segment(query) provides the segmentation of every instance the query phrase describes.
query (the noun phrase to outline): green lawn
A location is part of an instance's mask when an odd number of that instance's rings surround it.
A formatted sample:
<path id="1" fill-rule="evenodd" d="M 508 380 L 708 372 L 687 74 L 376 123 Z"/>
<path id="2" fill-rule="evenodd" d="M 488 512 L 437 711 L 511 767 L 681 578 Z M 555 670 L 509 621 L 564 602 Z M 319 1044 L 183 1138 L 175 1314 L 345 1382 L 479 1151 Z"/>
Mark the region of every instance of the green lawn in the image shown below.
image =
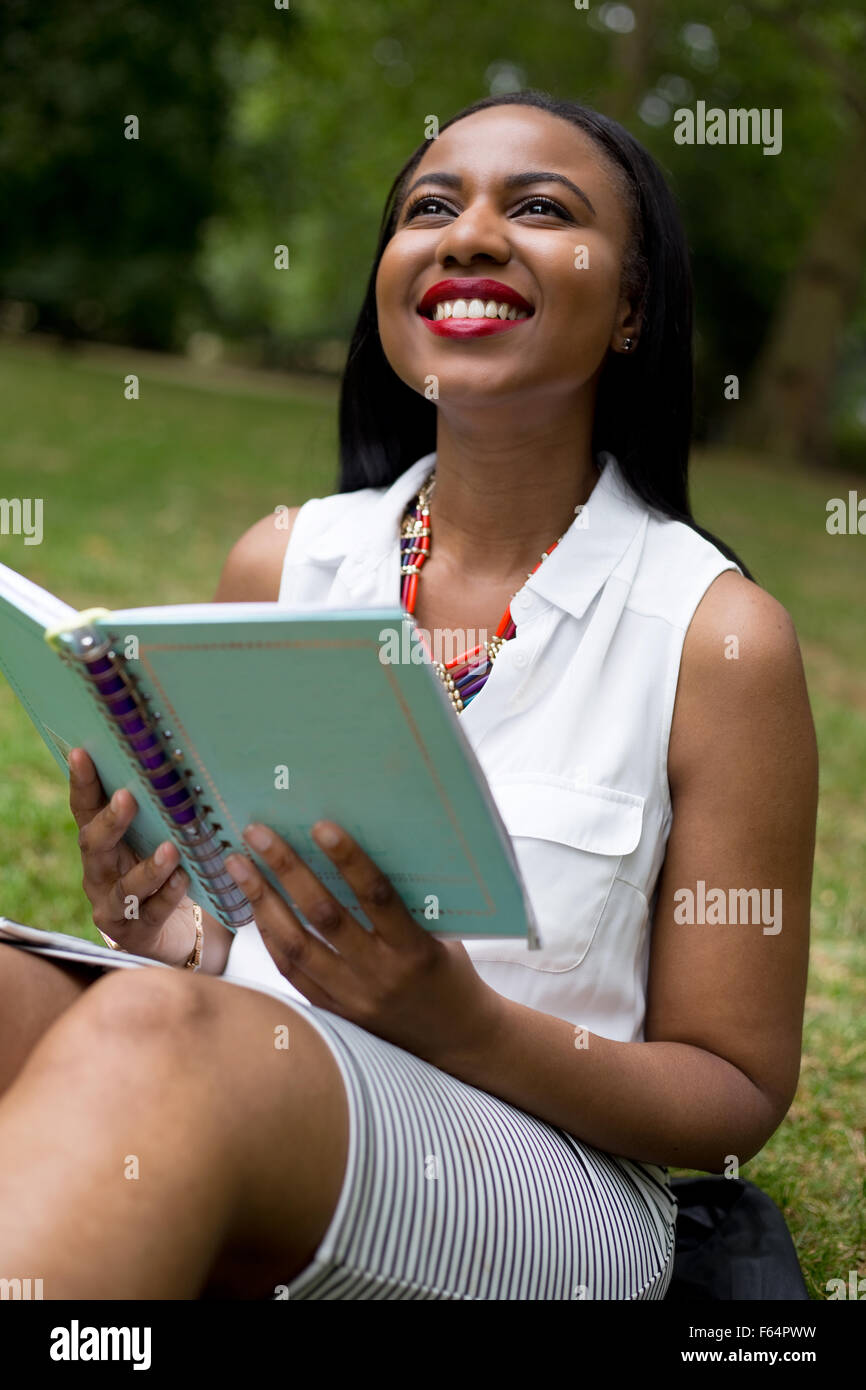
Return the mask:
<path id="1" fill-rule="evenodd" d="M 183 367 L 129 352 L 65 358 L 6 341 L 0 343 L 0 396 L 3 424 L 0 494 L 44 497 L 44 543 L 26 547 L 20 537 L 0 536 L 0 558 L 77 607 L 208 601 L 229 547 L 248 525 L 277 506 L 335 490 L 336 396 L 322 384 L 239 379 L 226 372 L 197 383 Z M 790 1222 L 812 1297 L 824 1299 L 826 1281 L 866 1267 L 863 1075 L 866 1056 L 864 941 L 866 886 L 866 611 L 866 538 L 826 535 L 825 503 L 858 484 L 847 477 L 823 476 L 715 451 L 695 456 L 692 501 L 697 518 L 739 550 L 760 583 L 789 608 L 800 634 L 820 743 L 822 788 L 813 905 L 813 946 L 800 1089 L 787 1119 L 765 1150 L 742 1171 L 771 1194 Z M 39 926 L 96 937 L 81 888 L 80 862 L 63 779 L 4 682 L 0 686 L 0 905 L 5 915 Z M 141 375 L 140 400 L 124 400 L 123 377 L 131 371 Z"/>

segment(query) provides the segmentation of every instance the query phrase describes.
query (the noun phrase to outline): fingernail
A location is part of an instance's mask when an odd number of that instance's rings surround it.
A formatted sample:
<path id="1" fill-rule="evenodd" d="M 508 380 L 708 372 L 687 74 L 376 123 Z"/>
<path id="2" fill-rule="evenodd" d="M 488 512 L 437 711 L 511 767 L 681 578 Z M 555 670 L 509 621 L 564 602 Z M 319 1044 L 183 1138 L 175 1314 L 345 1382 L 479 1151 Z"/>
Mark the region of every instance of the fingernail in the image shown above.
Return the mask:
<path id="1" fill-rule="evenodd" d="M 244 833 L 244 837 L 256 850 L 263 851 L 269 848 L 273 842 L 273 836 L 270 830 L 263 826 L 258 824 L 252 824 L 245 829 Z"/>
<path id="2" fill-rule="evenodd" d="M 337 828 L 326 822 L 314 827 L 312 833 L 314 839 L 322 848 L 329 849 L 336 847 L 340 840 L 341 836 Z"/>
<path id="3" fill-rule="evenodd" d="M 252 877 L 252 870 L 247 860 L 241 854 L 231 854 L 225 861 L 226 866 L 231 876 L 237 880 L 244 881 Z"/>
<path id="4" fill-rule="evenodd" d="M 110 803 L 111 809 L 116 812 L 120 809 L 119 803 L 120 789 L 119 789 L 111 796 Z"/>
<path id="5" fill-rule="evenodd" d="M 161 865 L 165 864 L 170 857 L 173 846 L 165 842 L 157 848 L 155 855 L 155 862 Z"/>

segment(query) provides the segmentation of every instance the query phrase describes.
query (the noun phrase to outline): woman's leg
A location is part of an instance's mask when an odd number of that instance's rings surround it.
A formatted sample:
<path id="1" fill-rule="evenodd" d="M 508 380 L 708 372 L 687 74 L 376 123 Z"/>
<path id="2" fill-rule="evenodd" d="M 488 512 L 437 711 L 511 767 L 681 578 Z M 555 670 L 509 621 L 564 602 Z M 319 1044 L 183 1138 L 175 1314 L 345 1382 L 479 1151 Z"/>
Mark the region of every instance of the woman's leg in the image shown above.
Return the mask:
<path id="1" fill-rule="evenodd" d="M 104 975 L 61 1015 L 35 1047 L 0 1104 L 0 1277 L 40 1277 L 47 1298 L 196 1298 L 215 1272 L 229 1296 L 268 1297 L 309 1263 L 330 1222 L 341 1190 L 348 1152 L 348 1108 L 340 1072 L 329 1047 L 300 1010 L 262 993 L 198 975 L 143 969 Z M 237 1269 L 244 1270 L 244 1288 L 226 1287 Z"/>
<path id="2" fill-rule="evenodd" d="M 6 943 L 0 945 L 0 1097 L 16 1076 L 39 1039 L 64 1011 L 79 999 L 85 988 L 99 978 L 99 972 L 85 966 L 58 961 Z"/>

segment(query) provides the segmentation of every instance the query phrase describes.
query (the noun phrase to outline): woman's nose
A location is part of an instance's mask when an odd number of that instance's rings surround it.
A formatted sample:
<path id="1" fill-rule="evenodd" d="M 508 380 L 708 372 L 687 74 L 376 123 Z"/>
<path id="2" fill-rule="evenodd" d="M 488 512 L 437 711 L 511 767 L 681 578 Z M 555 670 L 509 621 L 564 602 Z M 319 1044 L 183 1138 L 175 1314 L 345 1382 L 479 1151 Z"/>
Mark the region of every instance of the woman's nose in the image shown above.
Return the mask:
<path id="1" fill-rule="evenodd" d="M 449 258 L 466 265 L 478 256 L 486 256 L 500 263 L 508 259 L 511 251 L 510 244 L 499 215 L 489 207 L 479 203 L 468 207 L 443 229 L 437 247 L 437 257 L 443 265 Z"/>

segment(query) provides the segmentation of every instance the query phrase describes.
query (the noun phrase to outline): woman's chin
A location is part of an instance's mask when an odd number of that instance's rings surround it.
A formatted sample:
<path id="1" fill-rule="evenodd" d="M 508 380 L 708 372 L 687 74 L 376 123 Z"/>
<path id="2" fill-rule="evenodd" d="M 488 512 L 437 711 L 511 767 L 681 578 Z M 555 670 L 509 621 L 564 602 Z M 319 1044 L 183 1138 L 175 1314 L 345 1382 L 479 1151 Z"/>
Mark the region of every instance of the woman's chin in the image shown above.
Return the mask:
<path id="1" fill-rule="evenodd" d="M 474 359 L 465 351 L 459 354 L 454 352 L 454 344 L 446 342 L 443 348 L 437 338 L 431 338 L 427 352 L 403 355 L 389 352 L 387 343 L 383 343 L 383 350 L 394 371 L 406 385 L 437 406 L 466 409 L 505 406 L 511 399 L 516 404 L 526 402 L 540 388 L 544 395 L 544 376 L 536 362 L 532 362 L 532 378 L 528 378 L 525 354 L 514 354 L 508 362 L 503 355 L 500 361 Z M 548 368 L 548 380 L 553 367 Z"/>

